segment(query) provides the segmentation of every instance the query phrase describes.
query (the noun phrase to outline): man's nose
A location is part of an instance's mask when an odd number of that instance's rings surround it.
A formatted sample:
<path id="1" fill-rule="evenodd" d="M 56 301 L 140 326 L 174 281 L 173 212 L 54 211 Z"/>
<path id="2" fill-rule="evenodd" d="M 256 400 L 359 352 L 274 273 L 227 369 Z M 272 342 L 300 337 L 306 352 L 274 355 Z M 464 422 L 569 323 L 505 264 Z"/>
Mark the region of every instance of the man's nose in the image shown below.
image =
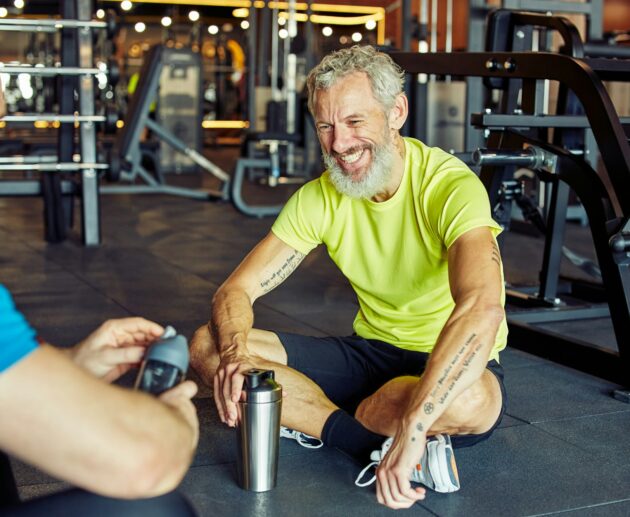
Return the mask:
<path id="1" fill-rule="evenodd" d="M 352 129 L 344 125 L 338 125 L 334 127 L 333 142 L 332 149 L 335 153 L 342 154 L 348 150 L 353 147 L 353 134 Z"/>

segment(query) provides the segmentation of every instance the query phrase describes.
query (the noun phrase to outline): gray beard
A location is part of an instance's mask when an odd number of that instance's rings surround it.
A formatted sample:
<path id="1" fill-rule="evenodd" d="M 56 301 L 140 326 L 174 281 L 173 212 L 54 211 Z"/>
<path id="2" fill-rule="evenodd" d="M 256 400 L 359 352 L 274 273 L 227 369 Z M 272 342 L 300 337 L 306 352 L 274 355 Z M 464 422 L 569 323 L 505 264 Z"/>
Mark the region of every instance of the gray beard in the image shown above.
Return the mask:
<path id="1" fill-rule="evenodd" d="M 371 199 L 378 194 L 384 191 L 391 177 L 391 170 L 394 160 L 394 150 L 390 139 L 382 145 L 375 146 L 371 148 L 372 156 L 372 162 L 367 171 L 361 179 L 357 181 L 351 179 L 338 164 L 333 156 L 324 152 L 323 157 L 324 162 L 328 170 L 331 182 L 338 192 L 349 197 L 359 199 Z"/>

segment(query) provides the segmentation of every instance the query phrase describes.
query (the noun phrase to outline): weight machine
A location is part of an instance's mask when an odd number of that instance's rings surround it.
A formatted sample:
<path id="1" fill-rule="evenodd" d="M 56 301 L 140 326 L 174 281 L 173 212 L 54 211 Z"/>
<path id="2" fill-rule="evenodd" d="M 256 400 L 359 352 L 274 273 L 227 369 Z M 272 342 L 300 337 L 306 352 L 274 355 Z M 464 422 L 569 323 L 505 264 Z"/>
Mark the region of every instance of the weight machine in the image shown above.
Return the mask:
<path id="1" fill-rule="evenodd" d="M 272 188 L 282 185 L 303 184 L 309 176 L 316 139 L 313 129 L 305 121 L 307 116 L 305 106 L 297 91 L 297 53 L 294 47 L 297 35 L 296 0 L 289 0 L 287 24 L 288 37 L 283 40 L 283 48 L 279 49 L 279 39 L 277 29 L 278 9 L 269 7 L 258 10 L 250 10 L 250 26 L 248 32 L 249 56 L 248 84 L 249 96 L 249 117 L 252 130 L 246 135 L 243 156 L 237 160 L 229 193 L 235 207 L 242 213 L 249 216 L 260 217 L 278 215 L 284 203 L 253 204 L 243 196 L 244 183 L 256 181 Z M 271 99 L 266 104 L 265 129 L 261 131 L 256 128 L 256 87 L 254 79 L 256 71 L 256 57 L 257 11 L 262 11 L 263 33 L 271 33 L 271 62 L 270 85 Z M 312 37 L 309 20 L 306 24 L 307 48 Z M 282 74 L 283 86 L 279 88 L 279 78 Z M 259 77 L 260 84 L 265 84 L 264 78 Z M 260 71 L 265 68 L 261 62 Z"/>
<path id="2" fill-rule="evenodd" d="M 603 84 L 603 80 L 630 81 L 630 62 L 617 59 L 583 58 L 583 49 L 568 21 L 561 21 L 569 54 L 515 52 L 427 53 L 391 53 L 406 72 L 481 78 L 506 82 L 521 81 L 519 112 L 473 114 L 472 119 L 478 127 L 488 130 L 488 149 L 478 152 L 476 158 L 481 167 L 481 178 L 488 190 L 492 207 L 502 203 L 508 219 L 510 203 L 508 179 L 516 166 L 528 167 L 553 188 L 546 222 L 547 233 L 539 293 L 520 295 L 522 303 L 531 309 L 513 308 L 508 313 L 510 344 L 625 385 L 630 385 L 630 197 L 630 120 L 618 116 Z M 570 186 L 581 201 L 588 218 L 602 279 L 601 289 L 585 283 L 573 285 L 566 295 L 558 290 L 559 267 L 566 216 L 565 194 Z M 544 327 L 544 323 L 607 317 L 611 319 L 616 341 L 615 349 L 596 346 L 581 340 L 567 338 Z M 558 81 L 562 89 L 575 95 L 583 109 L 584 115 L 565 114 L 545 115 L 538 110 L 545 80 Z M 563 139 L 562 129 L 591 128 L 602 158 L 608 181 L 604 182 L 582 153 L 565 146 L 572 141 Z M 630 402 L 629 392 L 619 389 L 614 396 Z M 557 128 L 549 139 L 549 128 Z M 561 93 L 559 106 L 565 105 Z"/>
<path id="3" fill-rule="evenodd" d="M 128 185 L 106 185 L 101 187 L 101 193 L 157 193 L 181 196 L 196 199 L 226 199 L 229 176 L 223 170 L 151 117 L 151 106 L 157 97 L 162 73 L 167 64 L 174 61 L 180 66 L 201 68 L 200 55 L 196 53 L 168 48 L 162 45 L 156 45 L 151 48 L 147 54 L 141 69 L 139 82 L 130 103 L 123 128 L 117 134 L 113 149 L 109 152 L 110 174 L 111 178 L 128 182 Z M 149 129 L 158 140 L 188 158 L 195 164 L 219 179 L 222 183 L 221 188 L 204 190 L 169 185 L 161 171 L 154 154 L 154 150 L 140 140 L 145 128 Z M 155 165 L 155 175 L 151 174 L 142 164 L 143 157 L 151 157 Z M 197 109 L 198 117 L 197 124 L 201 126 L 201 111 Z M 200 82 L 192 87 L 202 88 Z M 136 184 L 137 179 L 145 184 Z"/>

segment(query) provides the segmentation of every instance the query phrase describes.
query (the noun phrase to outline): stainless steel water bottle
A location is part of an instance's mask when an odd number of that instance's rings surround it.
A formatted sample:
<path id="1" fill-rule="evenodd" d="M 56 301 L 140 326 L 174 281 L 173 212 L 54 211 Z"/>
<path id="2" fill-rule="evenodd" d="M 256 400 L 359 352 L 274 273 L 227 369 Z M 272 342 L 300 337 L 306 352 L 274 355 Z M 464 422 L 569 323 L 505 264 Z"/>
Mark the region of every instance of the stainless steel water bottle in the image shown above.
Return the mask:
<path id="1" fill-rule="evenodd" d="M 267 491 L 275 487 L 277 478 L 277 473 L 282 395 L 282 387 L 274 380 L 274 372 L 269 370 L 252 369 L 245 373 L 244 390 L 244 398 L 239 403 L 239 423 L 237 427 L 237 467 L 239 483 L 242 488 L 257 492 Z"/>
<path id="2" fill-rule="evenodd" d="M 189 358 L 189 352 L 186 338 L 181 335 L 175 335 L 171 337 L 163 337 L 150 346 L 146 353 L 136 378 L 135 389 L 158 395 L 183 381 L 188 368 Z"/>

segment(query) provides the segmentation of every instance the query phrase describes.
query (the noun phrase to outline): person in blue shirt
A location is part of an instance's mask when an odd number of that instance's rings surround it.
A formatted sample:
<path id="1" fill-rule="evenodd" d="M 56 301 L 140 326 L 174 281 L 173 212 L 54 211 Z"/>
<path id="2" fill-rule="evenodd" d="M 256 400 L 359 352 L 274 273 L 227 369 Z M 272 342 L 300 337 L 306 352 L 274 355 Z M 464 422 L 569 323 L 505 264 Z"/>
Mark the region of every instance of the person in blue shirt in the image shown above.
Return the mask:
<path id="1" fill-rule="evenodd" d="M 191 400 L 198 389 L 193 382 L 187 381 L 157 397 L 109 384 L 140 361 L 148 344 L 161 336 L 164 330 L 159 324 L 137 317 L 107 321 L 74 347 L 62 350 L 38 340 L 35 332 L 17 309 L 7 289 L 0 284 L 0 450 L 79 488 L 20 504 L 6 487 L 13 483 L 6 457 L 0 468 L 0 485 L 5 507 L 0 500 L 0 515 L 39 515 L 43 512 L 68 515 L 168 515 L 193 515 L 191 507 L 179 494 L 172 492 L 188 470 L 198 439 L 198 422 L 195 408 Z"/>

